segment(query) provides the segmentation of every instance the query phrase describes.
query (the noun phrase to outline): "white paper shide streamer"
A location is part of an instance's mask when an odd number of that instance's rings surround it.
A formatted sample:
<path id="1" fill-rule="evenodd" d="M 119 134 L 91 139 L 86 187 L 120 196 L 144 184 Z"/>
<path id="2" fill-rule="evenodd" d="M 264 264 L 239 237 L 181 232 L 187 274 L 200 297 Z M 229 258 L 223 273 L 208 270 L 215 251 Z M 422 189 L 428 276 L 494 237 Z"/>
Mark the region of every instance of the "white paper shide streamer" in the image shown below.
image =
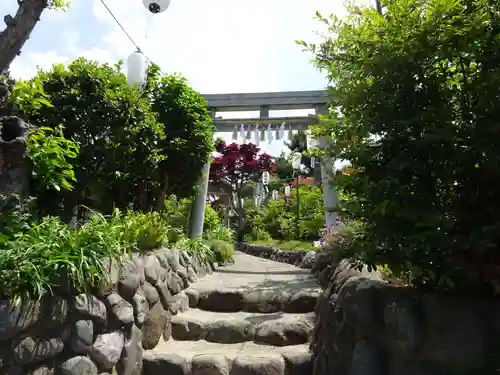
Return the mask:
<path id="1" fill-rule="evenodd" d="M 245 127 L 244 124 L 241 124 L 240 127 L 240 138 L 244 141 L 246 137 L 245 131 Z"/>
<path id="2" fill-rule="evenodd" d="M 267 139 L 269 144 L 272 143 L 273 139 L 272 130 L 272 126 L 270 123 L 267 127 Z"/>
<path id="3" fill-rule="evenodd" d="M 256 146 L 259 146 L 260 142 L 260 132 L 259 127 L 260 126 L 256 125 L 254 131 L 254 141 Z"/>
<path id="4" fill-rule="evenodd" d="M 279 138 L 277 139 L 284 139 L 285 135 L 285 122 L 283 122 L 279 128 Z"/>

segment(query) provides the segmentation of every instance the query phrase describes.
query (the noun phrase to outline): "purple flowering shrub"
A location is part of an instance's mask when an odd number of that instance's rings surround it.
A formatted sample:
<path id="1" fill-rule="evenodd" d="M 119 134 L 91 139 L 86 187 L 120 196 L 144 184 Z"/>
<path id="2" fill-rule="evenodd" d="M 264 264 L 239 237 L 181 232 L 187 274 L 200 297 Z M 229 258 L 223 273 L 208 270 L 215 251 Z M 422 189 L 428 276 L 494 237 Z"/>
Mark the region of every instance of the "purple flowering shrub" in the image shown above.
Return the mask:
<path id="1" fill-rule="evenodd" d="M 360 222 L 347 219 L 342 220 L 338 219 L 334 225 L 327 226 L 319 232 L 320 238 L 315 244 L 318 247 L 323 251 L 327 252 L 331 251 L 335 251 L 340 258 L 357 258 L 350 250 L 350 245 L 355 241 L 357 241 L 363 238 L 364 228 L 363 224 Z"/>
<path id="2" fill-rule="evenodd" d="M 325 228 L 320 231 L 320 238 L 318 242 L 319 247 L 321 247 L 323 251 L 327 251 L 341 247 L 345 240 L 344 234 L 342 229 L 343 225 L 338 219 L 337 222 L 333 225 L 326 226 Z"/>

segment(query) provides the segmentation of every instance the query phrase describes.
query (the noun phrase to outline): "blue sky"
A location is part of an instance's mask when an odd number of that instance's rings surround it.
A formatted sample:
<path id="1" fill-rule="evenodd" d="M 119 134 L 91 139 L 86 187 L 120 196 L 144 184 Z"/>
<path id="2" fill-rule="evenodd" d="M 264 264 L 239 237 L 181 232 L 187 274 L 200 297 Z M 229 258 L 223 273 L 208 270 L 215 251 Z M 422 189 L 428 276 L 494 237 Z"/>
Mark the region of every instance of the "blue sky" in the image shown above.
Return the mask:
<path id="1" fill-rule="evenodd" d="M 166 12 L 151 16 L 142 5 L 142 0 L 105 0 L 108 6 L 148 57 L 160 66 L 163 72 L 179 72 L 188 78 L 190 84 L 202 94 L 219 93 L 278 91 L 322 89 L 327 84 L 323 73 L 318 72 L 310 62 L 310 55 L 302 51 L 293 41 L 300 39 L 312 42 L 321 40 L 317 33 L 321 27 L 320 23 L 313 19 L 315 12 L 344 14 L 343 0 L 171 0 L 170 6 Z M 17 78 L 28 78 L 34 75 L 38 66 L 45 69 L 56 63 L 64 63 L 81 56 L 99 61 L 112 63 L 127 57 L 136 49 L 106 11 L 100 0 L 72 0 L 69 11 L 46 11 L 21 53 L 11 67 L 11 73 Z M 0 0 L 0 15 L 14 13 L 17 8 L 17 0 Z M 282 141 L 276 141 L 271 144 L 264 143 L 261 147 L 271 154 L 278 155 L 284 148 Z M 223 117 L 247 117 L 258 116 L 253 113 L 224 114 Z M 225 134 L 224 138 L 230 140 L 231 134 Z"/>

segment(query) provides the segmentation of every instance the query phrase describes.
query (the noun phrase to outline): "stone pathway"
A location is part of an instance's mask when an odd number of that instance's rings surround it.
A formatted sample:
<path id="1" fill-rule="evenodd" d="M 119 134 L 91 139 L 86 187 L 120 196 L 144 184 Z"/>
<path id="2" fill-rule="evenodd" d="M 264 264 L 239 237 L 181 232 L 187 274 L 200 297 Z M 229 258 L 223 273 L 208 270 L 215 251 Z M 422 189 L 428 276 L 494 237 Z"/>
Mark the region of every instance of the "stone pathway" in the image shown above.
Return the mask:
<path id="1" fill-rule="evenodd" d="M 190 309 L 171 318 L 171 339 L 162 342 L 152 350 L 145 351 L 143 375 L 310 375 L 312 371 L 308 343 L 314 324 L 314 309 L 319 293 L 319 286 L 309 272 L 290 265 L 255 257 L 236 252 L 234 265 L 218 268 L 213 274 L 194 283 L 185 292 L 189 297 Z"/>

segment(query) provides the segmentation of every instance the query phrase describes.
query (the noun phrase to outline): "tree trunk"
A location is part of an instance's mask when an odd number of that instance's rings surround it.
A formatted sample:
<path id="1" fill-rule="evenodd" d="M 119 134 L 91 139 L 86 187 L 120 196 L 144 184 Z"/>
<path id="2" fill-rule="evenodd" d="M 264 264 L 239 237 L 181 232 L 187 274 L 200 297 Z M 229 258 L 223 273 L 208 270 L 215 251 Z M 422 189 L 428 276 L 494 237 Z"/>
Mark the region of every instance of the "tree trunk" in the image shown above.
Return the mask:
<path id="1" fill-rule="evenodd" d="M 19 55 L 23 46 L 28 39 L 36 24 L 38 22 L 43 11 L 47 6 L 47 0 L 21 0 L 17 2 L 20 4 L 14 17 L 7 15 L 4 19 L 7 25 L 4 31 L 0 32 L 0 72 L 6 71 L 17 55 Z"/>

